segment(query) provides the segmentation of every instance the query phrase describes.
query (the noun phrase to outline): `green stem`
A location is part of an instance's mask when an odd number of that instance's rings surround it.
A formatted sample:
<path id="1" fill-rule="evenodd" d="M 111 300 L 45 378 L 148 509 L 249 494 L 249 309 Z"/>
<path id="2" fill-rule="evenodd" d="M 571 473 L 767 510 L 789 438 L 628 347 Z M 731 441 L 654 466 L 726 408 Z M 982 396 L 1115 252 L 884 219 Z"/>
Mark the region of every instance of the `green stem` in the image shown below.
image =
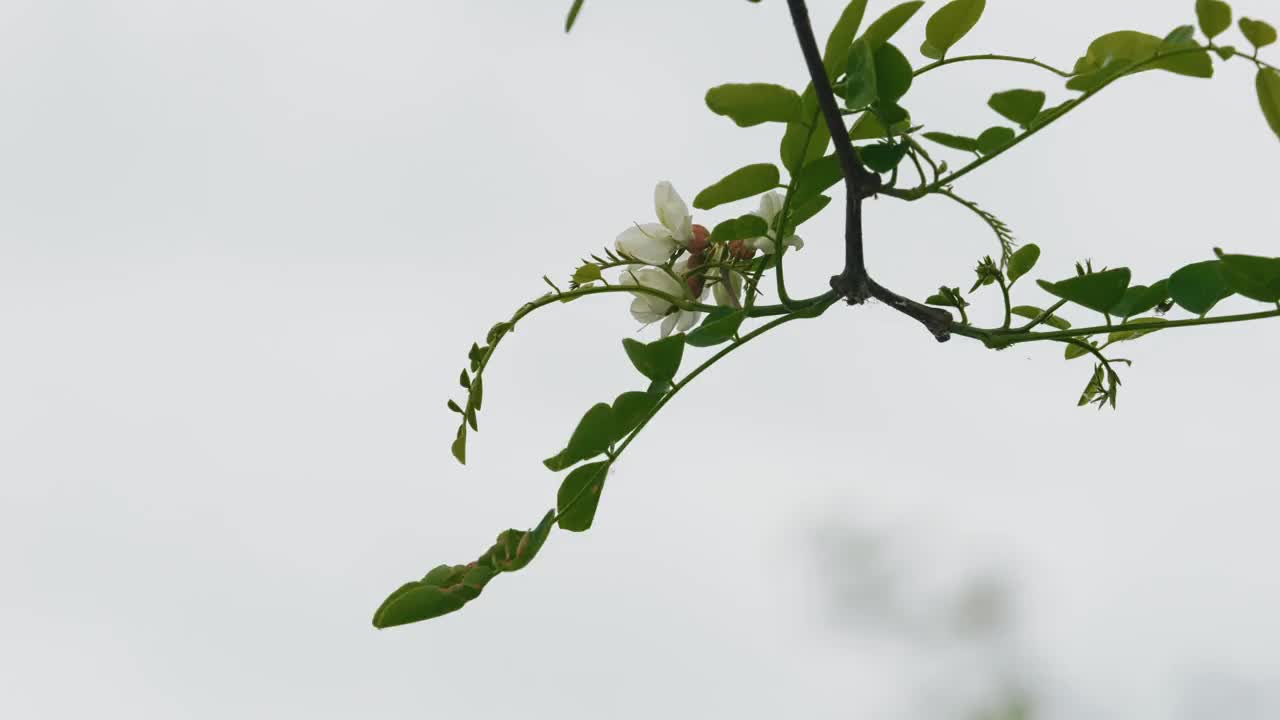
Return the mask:
<path id="1" fill-rule="evenodd" d="M 1017 329 L 1017 332 L 1024 333 L 1028 332 L 1037 326 L 1043 323 L 1057 311 L 1063 307 L 1068 301 L 1064 300 L 1060 300 L 1027 324 Z"/>
<path id="2" fill-rule="evenodd" d="M 996 54 L 979 54 L 942 59 L 916 70 L 913 76 L 917 77 L 933 70 L 947 65 L 975 61 L 999 61 L 1032 65 L 1049 71 L 1066 78 L 1074 77 L 1074 73 L 1064 71 L 1033 58 Z"/>
<path id="3" fill-rule="evenodd" d="M 1004 319 L 1002 327 L 1003 330 L 1008 330 L 1012 323 L 1012 308 L 1008 284 L 1005 281 L 1002 275 L 998 275 L 996 279 L 1002 292 L 1004 307 Z"/>
<path id="4" fill-rule="evenodd" d="M 821 313 L 791 314 L 780 317 L 742 336 L 701 364 L 673 386 L 658 402 L 650 412 L 631 433 L 613 452 L 610 463 L 616 460 L 664 407 L 673 398 L 684 388 L 713 365 L 729 354 L 756 338 L 782 325 L 797 319 L 815 317 Z M 556 522 L 585 496 L 592 483 L 587 483 L 564 507 L 560 509 L 555 517 Z M 828 308 L 837 299 L 833 297 L 825 301 Z"/>
<path id="5" fill-rule="evenodd" d="M 1207 48 L 1197 46 L 1158 55 L 1138 63 L 1131 68 L 1105 81 L 1100 86 L 1084 93 L 1074 101 L 1072 105 L 1043 123 L 1027 131 L 993 154 L 984 156 L 948 176 L 937 181 L 920 192 L 904 193 L 904 199 L 914 200 L 936 191 L 955 182 L 1015 147 L 1057 121 L 1118 80 L 1135 74 L 1151 64 L 1181 55 L 1199 52 L 1210 52 Z"/>
<path id="6" fill-rule="evenodd" d="M 993 338 L 998 338 L 1002 344 L 1016 344 L 1039 341 L 1072 339 L 1108 333 L 1131 326 L 1095 326 L 1056 332 L 1034 333 L 1025 333 L 1020 330 L 1007 331 L 977 330 L 980 334 Z M 1199 318 L 1169 321 L 1164 323 L 1138 326 L 1143 332 L 1148 334 L 1172 328 L 1224 324 L 1280 317 L 1280 310 L 1207 318 Z"/>

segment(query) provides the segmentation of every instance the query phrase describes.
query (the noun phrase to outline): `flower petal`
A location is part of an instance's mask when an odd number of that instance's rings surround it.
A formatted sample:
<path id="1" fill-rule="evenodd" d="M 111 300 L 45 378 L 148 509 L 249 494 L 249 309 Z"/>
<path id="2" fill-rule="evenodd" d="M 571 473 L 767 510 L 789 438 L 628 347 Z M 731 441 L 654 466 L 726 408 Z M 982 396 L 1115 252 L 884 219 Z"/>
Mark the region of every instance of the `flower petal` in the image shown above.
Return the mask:
<path id="1" fill-rule="evenodd" d="M 767 237 L 757 237 L 745 241 L 746 245 L 765 254 L 772 254 L 775 250 L 775 246 L 773 240 Z"/>
<path id="2" fill-rule="evenodd" d="M 691 217 L 687 204 L 675 190 L 672 184 L 666 180 L 657 184 L 655 191 L 655 206 L 658 219 L 671 233 L 675 234 L 680 230 L 686 219 Z"/>
<path id="3" fill-rule="evenodd" d="M 657 300 L 651 296 L 638 296 L 633 302 L 630 308 L 630 311 L 634 319 L 643 324 L 647 325 L 664 319 L 666 308 L 655 308 L 651 300 Z"/>
<path id="4" fill-rule="evenodd" d="M 676 249 L 676 244 L 670 233 L 665 227 L 655 224 L 646 224 L 631 227 L 619 234 L 616 241 L 616 249 L 624 255 L 651 264 L 662 264 L 668 261 L 671 255 Z"/>
<path id="5" fill-rule="evenodd" d="M 771 225 L 775 219 L 782 210 L 785 200 L 782 194 L 776 191 L 771 191 L 761 197 L 760 206 L 756 214 Z"/>
<path id="6" fill-rule="evenodd" d="M 686 332 L 694 327 L 700 318 L 701 313 L 694 311 L 681 311 L 674 317 L 678 318 L 675 324 L 676 328 L 679 332 Z"/>
<path id="7" fill-rule="evenodd" d="M 797 250 L 803 249 L 805 244 L 802 238 L 798 236 L 792 235 L 785 240 L 784 245 L 788 247 L 793 247 Z"/>

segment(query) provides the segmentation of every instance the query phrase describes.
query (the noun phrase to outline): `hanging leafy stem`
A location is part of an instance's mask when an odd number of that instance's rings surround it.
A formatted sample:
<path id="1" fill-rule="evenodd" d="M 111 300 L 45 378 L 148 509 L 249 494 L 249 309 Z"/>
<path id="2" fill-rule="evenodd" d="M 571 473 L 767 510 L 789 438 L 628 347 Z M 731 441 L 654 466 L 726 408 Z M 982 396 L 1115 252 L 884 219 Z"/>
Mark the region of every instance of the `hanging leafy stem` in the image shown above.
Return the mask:
<path id="1" fill-rule="evenodd" d="M 1280 317 L 1280 258 L 1249 256 L 1215 248 L 1205 259 L 1136 285 L 1130 268 L 1077 263 L 1074 274 L 1059 280 L 1037 280 L 1041 301 L 1014 302 L 1034 286 L 1023 282 L 1041 259 L 1037 244 L 1017 245 L 1010 227 L 956 189 L 958 182 L 1037 135 L 1122 79 L 1155 70 L 1196 78 L 1211 78 L 1219 64 L 1251 65 L 1264 120 L 1280 138 L 1280 70 L 1258 57 L 1260 50 L 1277 42 L 1276 29 L 1260 19 L 1241 18 L 1236 26 L 1251 50 L 1221 43 L 1234 18 L 1227 2 L 1198 0 L 1194 6 L 1202 42 L 1190 23 L 1161 36 L 1129 30 L 1108 33 L 1091 42 L 1069 71 L 1032 58 L 996 53 L 952 54 L 985 13 L 984 0 L 952 0 L 928 17 L 921 55 L 931 62 L 917 67 L 892 40 L 926 3 L 904 1 L 863 26 L 868 0 L 850 1 L 820 50 L 804 0 L 786 0 L 809 78 L 803 91 L 765 83 L 723 84 L 706 93 L 707 108 L 740 126 L 775 125 L 780 131 L 779 165 L 759 159 L 723 175 L 695 196 L 694 209 L 704 212 L 759 197 L 756 211 L 726 214 L 710 227 L 697 223 L 687 204 L 668 181 L 657 184 L 654 201 L 656 221 L 625 224 L 613 247 L 583 260 L 562 287 L 544 277 L 550 291 L 522 306 L 472 346 L 459 380 L 466 399 L 447 403 L 460 417 L 451 452 L 465 464 L 469 433 L 476 433 L 484 396 L 484 374 L 499 344 L 532 312 L 598 295 L 626 294 L 635 320 L 658 327 L 660 338 L 649 343 L 624 339 L 622 350 L 639 375 L 633 388 L 590 408 L 574 427 L 563 448 L 549 448 L 544 466 L 563 475 L 554 508 L 530 531 L 507 530 L 475 562 L 441 566 L 392 593 L 374 615 L 375 627 L 403 625 L 454 612 L 476 598 L 497 575 L 526 568 L 555 528 L 579 533 L 591 528 L 611 470 L 648 424 L 689 384 L 727 356 L 784 324 L 820 317 L 841 300 L 856 306 L 874 299 L 922 324 L 940 342 L 959 335 L 998 350 L 1025 343 L 1046 342 L 1062 345 L 1067 360 L 1090 356 L 1095 364 L 1078 404 L 1115 408 L 1121 381 L 1117 368 L 1131 363 L 1112 354 L 1114 348 L 1160 331 Z M 900 295 L 880 283 L 865 262 L 862 217 L 864 200 L 878 195 L 913 202 L 932 195 L 947 197 L 973 212 L 996 236 L 1000 253 L 980 260 L 971 289 L 946 285 L 922 303 Z M 1065 96 L 1051 102 L 1045 89 L 1017 88 L 995 93 L 986 102 L 1000 121 L 964 134 L 923 124 L 902 105 L 920 77 L 961 63 L 1013 63 L 1034 66 L 1066 81 Z M 845 263 L 824 293 L 797 300 L 785 283 L 785 256 L 805 246 L 795 231 L 833 203 L 828 191 L 843 187 Z M 987 287 L 999 288 L 1004 311 L 998 325 L 984 327 L 971 322 L 967 297 Z M 1233 295 L 1264 304 L 1255 312 L 1213 316 L 1217 304 Z M 761 304 L 767 274 L 772 273 L 778 303 Z M 585 3 L 575 0 L 565 23 L 572 30 Z M 935 160 L 924 144 L 936 145 L 956 158 Z M 1082 313 L 1093 320 L 1079 324 L 1067 318 Z"/>

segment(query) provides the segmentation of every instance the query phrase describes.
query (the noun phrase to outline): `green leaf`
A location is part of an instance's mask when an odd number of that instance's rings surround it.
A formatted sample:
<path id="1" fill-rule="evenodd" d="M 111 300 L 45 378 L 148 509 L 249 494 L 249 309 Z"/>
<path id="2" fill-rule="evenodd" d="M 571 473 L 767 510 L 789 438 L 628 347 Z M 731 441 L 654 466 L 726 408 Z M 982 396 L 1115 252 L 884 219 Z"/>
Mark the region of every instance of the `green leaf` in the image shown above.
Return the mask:
<path id="1" fill-rule="evenodd" d="M 712 231 L 711 240 L 717 243 L 728 243 L 736 240 L 754 238 L 764 236 L 769 230 L 767 222 L 759 216 L 752 214 L 747 214 L 718 224 Z"/>
<path id="2" fill-rule="evenodd" d="M 595 405 L 585 414 L 572 434 L 566 449 L 568 455 L 578 460 L 585 460 L 604 453 L 613 442 L 615 437 L 612 406 L 600 403 Z"/>
<path id="3" fill-rule="evenodd" d="M 1222 33 L 1231 25 L 1232 11 L 1228 4 L 1219 0 L 1196 0 L 1196 12 L 1201 30 L 1211 39 Z"/>
<path id="4" fill-rule="evenodd" d="M 998 126 L 986 130 L 977 138 L 978 152 L 987 156 L 995 154 L 1014 141 L 1016 134 L 1012 129 L 1006 127 Z"/>
<path id="5" fill-rule="evenodd" d="M 463 421 L 458 430 L 455 439 L 451 446 L 451 453 L 461 464 L 466 465 L 466 451 L 467 429 L 466 423 Z"/>
<path id="6" fill-rule="evenodd" d="M 830 80 L 834 80 L 847 66 L 849 53 L 865 13 L 867 0 L 853 0 L 846 7 L 829 36 L 824 52 L 824 64 Z"/>
<path id="7" fill-rule="evenodd" d="M 749 127 L 768 122 L 791 122 L 801 119 L 801 98 L 795 91 L 775 84 L 756 83 L 752 84 L 727 84 L 710 89 L 706 95 L 706 105 L 716 114 L 728 117 L 741 127 Z"/>
<path id="8" fill-rule="evenodd" d="M 911 18 L 924 4 L 923 0 L 907 2 L 890 9 L 870 25 L 863 34 L 861 39 L 867 43 L 873 51 L 891 39 Z"/>
<path id="9" fill-rule="evenodd" d="M 442 565 L 433 569 L 421 580 L 404 584 L 390 595 L 374 613 L 373 625 L 380 629 L 404 625 L 434 618 L 457 611 L 479 596 L 490 581 L 500 573 L 518 571 L 529 565 L 545 543 L 554 522 L 555 510 L 547 512 L 537 527 L 529 531 L 507 530 L 499 535 L 495 544 L 475 561 L 465 565 Z"/>
<path id="10" fill-rule="evenodd" d="M 906 143 L 900 143 L 894 144 L 882 143 L 858 148 L 858 154 L 862 162 L 868 169 L 880 173 L 887 173 L 892 171 L 905 157 L 909 147 Z"/>
<path id="11" fill-rule="evenodd" d="M 846 106 L 852 109 L 864 108 L 875 102 L 879 98 L 877 82 L 874 52 L 869 44 L 864 39 L 858 39 L 853 45 L 849 55 L 845 93 Z"/>
<path id="12" fill-rule="evenodd" d="M 978 152 L 978 140 L 967 137 L 938 132 L 927 132 L 922 134 L 926 139 L 952 149 L 969 152 Z"/>
<path id="13" fill-rule="evenodd" d="M 1142 317 L 1129 320 L 1122 325 L 1123 329 L 1114 331 L 1108 335 L 1108 343 L 1123 342 L 1133 340 L 1156 331 L 1162 325 L 1168 323 L 1166 319 L 1158 317 Z"/>
<path id="14" fill-rule="evenodd" d="M 920 49 L 923 55 L 932 59 L 942 59 L 948 50 L 972 30 L 979 20 L 985 9 L 985 0 L 954 0 L 938 10 L 929 20 L 926 29 L 926 40 Z"/>
<path id="15" fill-rule="evenodd" d="M 1004 117 L 1024 127 L 1029 126 L 1036 118 L 1045 105 L 1046 97 L 1044 92 L 1022 89 L 1018 89 L 993 94 L 988 103 L 991 108 Z"/>
<path id="16" fill-rule="evenodd" d="M 1038 284 L 1048 292 L 1056 296 L 1100 313 L 1106 313 L 1120 301 L 1129 285 L 1131 274 L 1129 268 L 1119 268 L 1078 276 L 1054 283 L 1041 280 Z"/>
<path id="17" fill-rule="evenodd" d="M 874 51 L 876 85 L 878 92 L 878 102 L 886 104 L 894 104 L 908 92 L 913 82 L 913 68 L 904 54 L 892 44 L 886 42 Z"/>
<path id="18" fill-rule="evenodd" d="M 562 483 L 557 495 L 557 505 L 560 515 L 558 523 L 561 529 L 573 532 L 583 532 L 589 529 L 593 522 L 610 464 L 609 462 L 598 462 L 581 466 L 569 474 Z"/>
<path id="19" fill-rule="evenodd" d="M 1256 48 L 1266 47 L 1277 41 L 1277 30 L 1267 22 L 1248 18 L 1240 18 L 1239 23 L 1239 28 L 1248 41 Z"/>
<path id="20" fill-rule="evenodd" d="M 1134 65 L 1152 60 L 1162 48 L 1163 40 L 1152 35 L 1135 31 L 1119 31 L 1104 35 L 1093 41 L 1084 56 L 1078 59 L 1074 68 L 1075 77 L 1068 81 L 1067 88 L 1088 92 L 1096 89 L 1117 75 L 1130 71 Z M 1213 76 L 1213 64 L 1205 51 L 1175 55 L 1150 62 L 1143 66 L 1143 70 L 1160 69 L 1187 76 L 1206 78 Z"/>
<path id="21" fill-rule="evenodd" d="M 575 24 L 584 3 L 584 0 L 574 0 L 574 1 L 568 14 L 565 25 L 565 32 L 567 33 L 571 31 Z"/>
<path id="22" fill-rule="evenodd" d="M 823 210 L 831 203 L 832 199 L 825 195 L 820 195 L 806 202 L 800 203 L 791 214 L 790 224 L 793 229 L 798 227 L 805 222 L 818 214 Z"/>
<path id="23" fill-rule="evenodd" d="M 843 173 L 838 156 L 834 153 L 806 165 L 796 176 L 793 202 L 802 203 L 821 194 L 839 182 L 843 179 Z"/>
<path id="24" fill-rule="evenodd" d="M 1273 132 L 1280 138 L 1280 73 L 1273 69 L 1260 69 L 1256 78 L 1256 87 L 1258 99 L 1264 115 Z"/>
<path id="25" fill-rule="evenodd" d="M 784 166 L 793 174 L 808 163 L 822 157 L 825 153 L 831 138 L 827 125 L 821 118 L 816 94 L 810 84 L 801 97 L 801 119 L 788 125 L 779 150 Z"/>
<path id="26" fill-rule="evenodd" d="M 761 194 L 777 187 L 780 182 L 780 171 L 775 165 L 767 163 L 749 165 L 734 171 L 698 194 L 693 203 L 694 207 L 701 210 L 709 210 L 721 205 Z"/>
<path id="27" fill-rule="evenodd" d="M 959 288 L 949 288 L 944 286 L 939 288 L 939 292 L 931 296 L 926 299 L 926 304 L 945 307 L 954 307 L 959 308 L 968 307 L 969 303 L 965 300 L 960 292 Z"/>
<path id="28" fill-rule="evenodd" d="M 1167 51 L 1184 47 L 1195 45 L 1194 37 L 1195 29 L 1193 25 L 1183 25 L 1176 28 L 1167 35 L 1163 40 L 1161 46 L 1161 51 Z"/>
<path id="29" fill-rule="evenodd" d="M 1110 314 L 1122 318 L 1128 318 L 1148 311 L 1165 302 L 1168 298 L 1168 280 L 1162 280 L 1150 286 L 1137 285 L 1129 287 L 1120 301 L 1110 309 Z"/>
<path id="30" fill-rule="evenodd" d="M 861 114 L 850 130 L 850 139 L 855 141 L 866 140 L 884 139 L 892 134 L 901 134 L 909 128 L 910 120 L 910 115 L 905 109 L 897 105 L 884 105 L 882 103 Z M 882 121 L 882 117 L 890 123 L 890 127 L 887 131 Z"/>
<path id="31" fill-rule="evenodd" d="M 1064 355 L 1065 359 L 1070 360 L 1090 354 L 1090 347 L 1096 349 L 1098 345 L 1094 342 L 1088 340 L 1088 345 L 1073 343 L 1066 344 Z M 1080 343 L 1086 342 L 1081 340 Z"/>
<path id="32" fill-rule="evenodd" d="M 1235 293 L 1250 299 L 1268 303 L 1280 303 L 1280 258 L 1273 258 L 1243 255 L 1224 254 L 1219 252 L 1224 279 L 1228 288 Z"/>
<path id="33" fill-rule="evenodd" d="M 709 347 L 721 344 L 733 338 L 737 333 L 746 316 L 744 311 L 726 307 L 717 309 L 709 313 L 700 326 L 688 334 L 686 342 L 690 345 L 696 347 Z"/>
<path id="34" fill-rule="evenodd" d="M 1215 53 L 1224 61 L 1227 61 L 1233 58 L 1238 52 L 1234 46 L 1217 46 L 1213 48 Z"/>
<path id="35" fill-rule="evenodd" d="M 1210 311 L 1217 303 L 1233 294 L 1225 280 L 1222 263 L 1216 259 L 1192 264 L 1182 268 L 1171 275 L 1168 281 L 1168 288 L 1170 296 L 1179 306 L 1194 314 L 1202 316 Z"/>
<path id="36" fill-rule="evenodd" d="M 1056 106 L 1042 110 L 1031 123 L 1028 129 L 1035 130 L 1052 121 L 1078 104 L 1078 100 L 1070 100 Z"/>
<path id="37" fill-rule="evenodd" d="M 685 344 L 685 335 L 677 334 L 648 344 L 631 339 L 622 340 L 625 350 L 632 363 L 641 374 L 653 381 L 658 382 L 671 383 L 678 371 L 682 360 Z"/>
<path id="38" fill-rule="evenodd" d="M 1037 244 L 1027 244 L 1017 250 L 1010 257 L 1007 268 L 1007 272 L 1010 285 L 1032 270 L 1040 258 L 1041 251 Z"/>
<path id="39" fill-rule="evenodd" d="M 592 282 L 598 281 L 602 279 L 601 269 L 593 263 L 587 263 L 577 269 L 572 276 L 573 283 L 580 286 Z"/>
<path id="40" fill-rule="evenodd" d="M 1012 314 L 1031 320 L 1035 320 L 1043 316 L 1046 311 L 1036 306 L 1017 306 L 1011 309 Z M 1053 314 L 1049 314 L 1042 322 L 1060 330 L 1067 330 L 1071 328 L 1071 323 L 1063 318 Z"/>
<path id="41" fill-rule="evenodd" d="M 612 405 L 614 437 L 615 442 L 623 439 L 644 421 L 653 411 L 660 399 L 661 395 L 651 392 L 629 392 L 619 395 Z"/>

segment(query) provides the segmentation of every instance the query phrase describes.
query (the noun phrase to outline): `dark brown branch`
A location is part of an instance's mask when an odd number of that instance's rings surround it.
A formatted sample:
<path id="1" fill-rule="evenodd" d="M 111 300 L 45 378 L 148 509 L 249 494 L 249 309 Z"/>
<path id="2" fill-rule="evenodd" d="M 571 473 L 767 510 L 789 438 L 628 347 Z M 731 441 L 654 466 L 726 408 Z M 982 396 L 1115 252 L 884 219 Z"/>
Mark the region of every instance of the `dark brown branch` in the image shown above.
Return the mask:
<path id="1" fill-rule="evenodd" d="M 880 186 L 879 176 L 865 169 L 857 157 L 835 97 L 816 39 L 804 0 L 787 0 L 797 35 L 809 72 L 818 104 L 830 132 L 831 138 L 844 175 L 846 190 L 846 261 L 844 271 L 832 279 L 832 287 L 853 303 L 860 303 L 870 296 L 864 257 L 861 215 L 862 200 L 874 194 Z"/>
<path id="2" fill-rule="evenodd" d="M 949 312 L 923 305 L 897 294 L 873 281 L 867 273 L 863 246 L 862 201 L 880 190 L 880 177 L 865 168 L 858 159 L 839 107 L 813 31 L 805 0 L 787 0 L 798 40 L 807 65 L 818 104 L 827 124 L 844 176 L 847 201 L 845 243 L 845 267 L 841 274 L 831 278 L 831 287 L 851 304 L 860 304 L 873 297 L 922 323 L 941 342 L 948 340 L 953 319 Z"/>

